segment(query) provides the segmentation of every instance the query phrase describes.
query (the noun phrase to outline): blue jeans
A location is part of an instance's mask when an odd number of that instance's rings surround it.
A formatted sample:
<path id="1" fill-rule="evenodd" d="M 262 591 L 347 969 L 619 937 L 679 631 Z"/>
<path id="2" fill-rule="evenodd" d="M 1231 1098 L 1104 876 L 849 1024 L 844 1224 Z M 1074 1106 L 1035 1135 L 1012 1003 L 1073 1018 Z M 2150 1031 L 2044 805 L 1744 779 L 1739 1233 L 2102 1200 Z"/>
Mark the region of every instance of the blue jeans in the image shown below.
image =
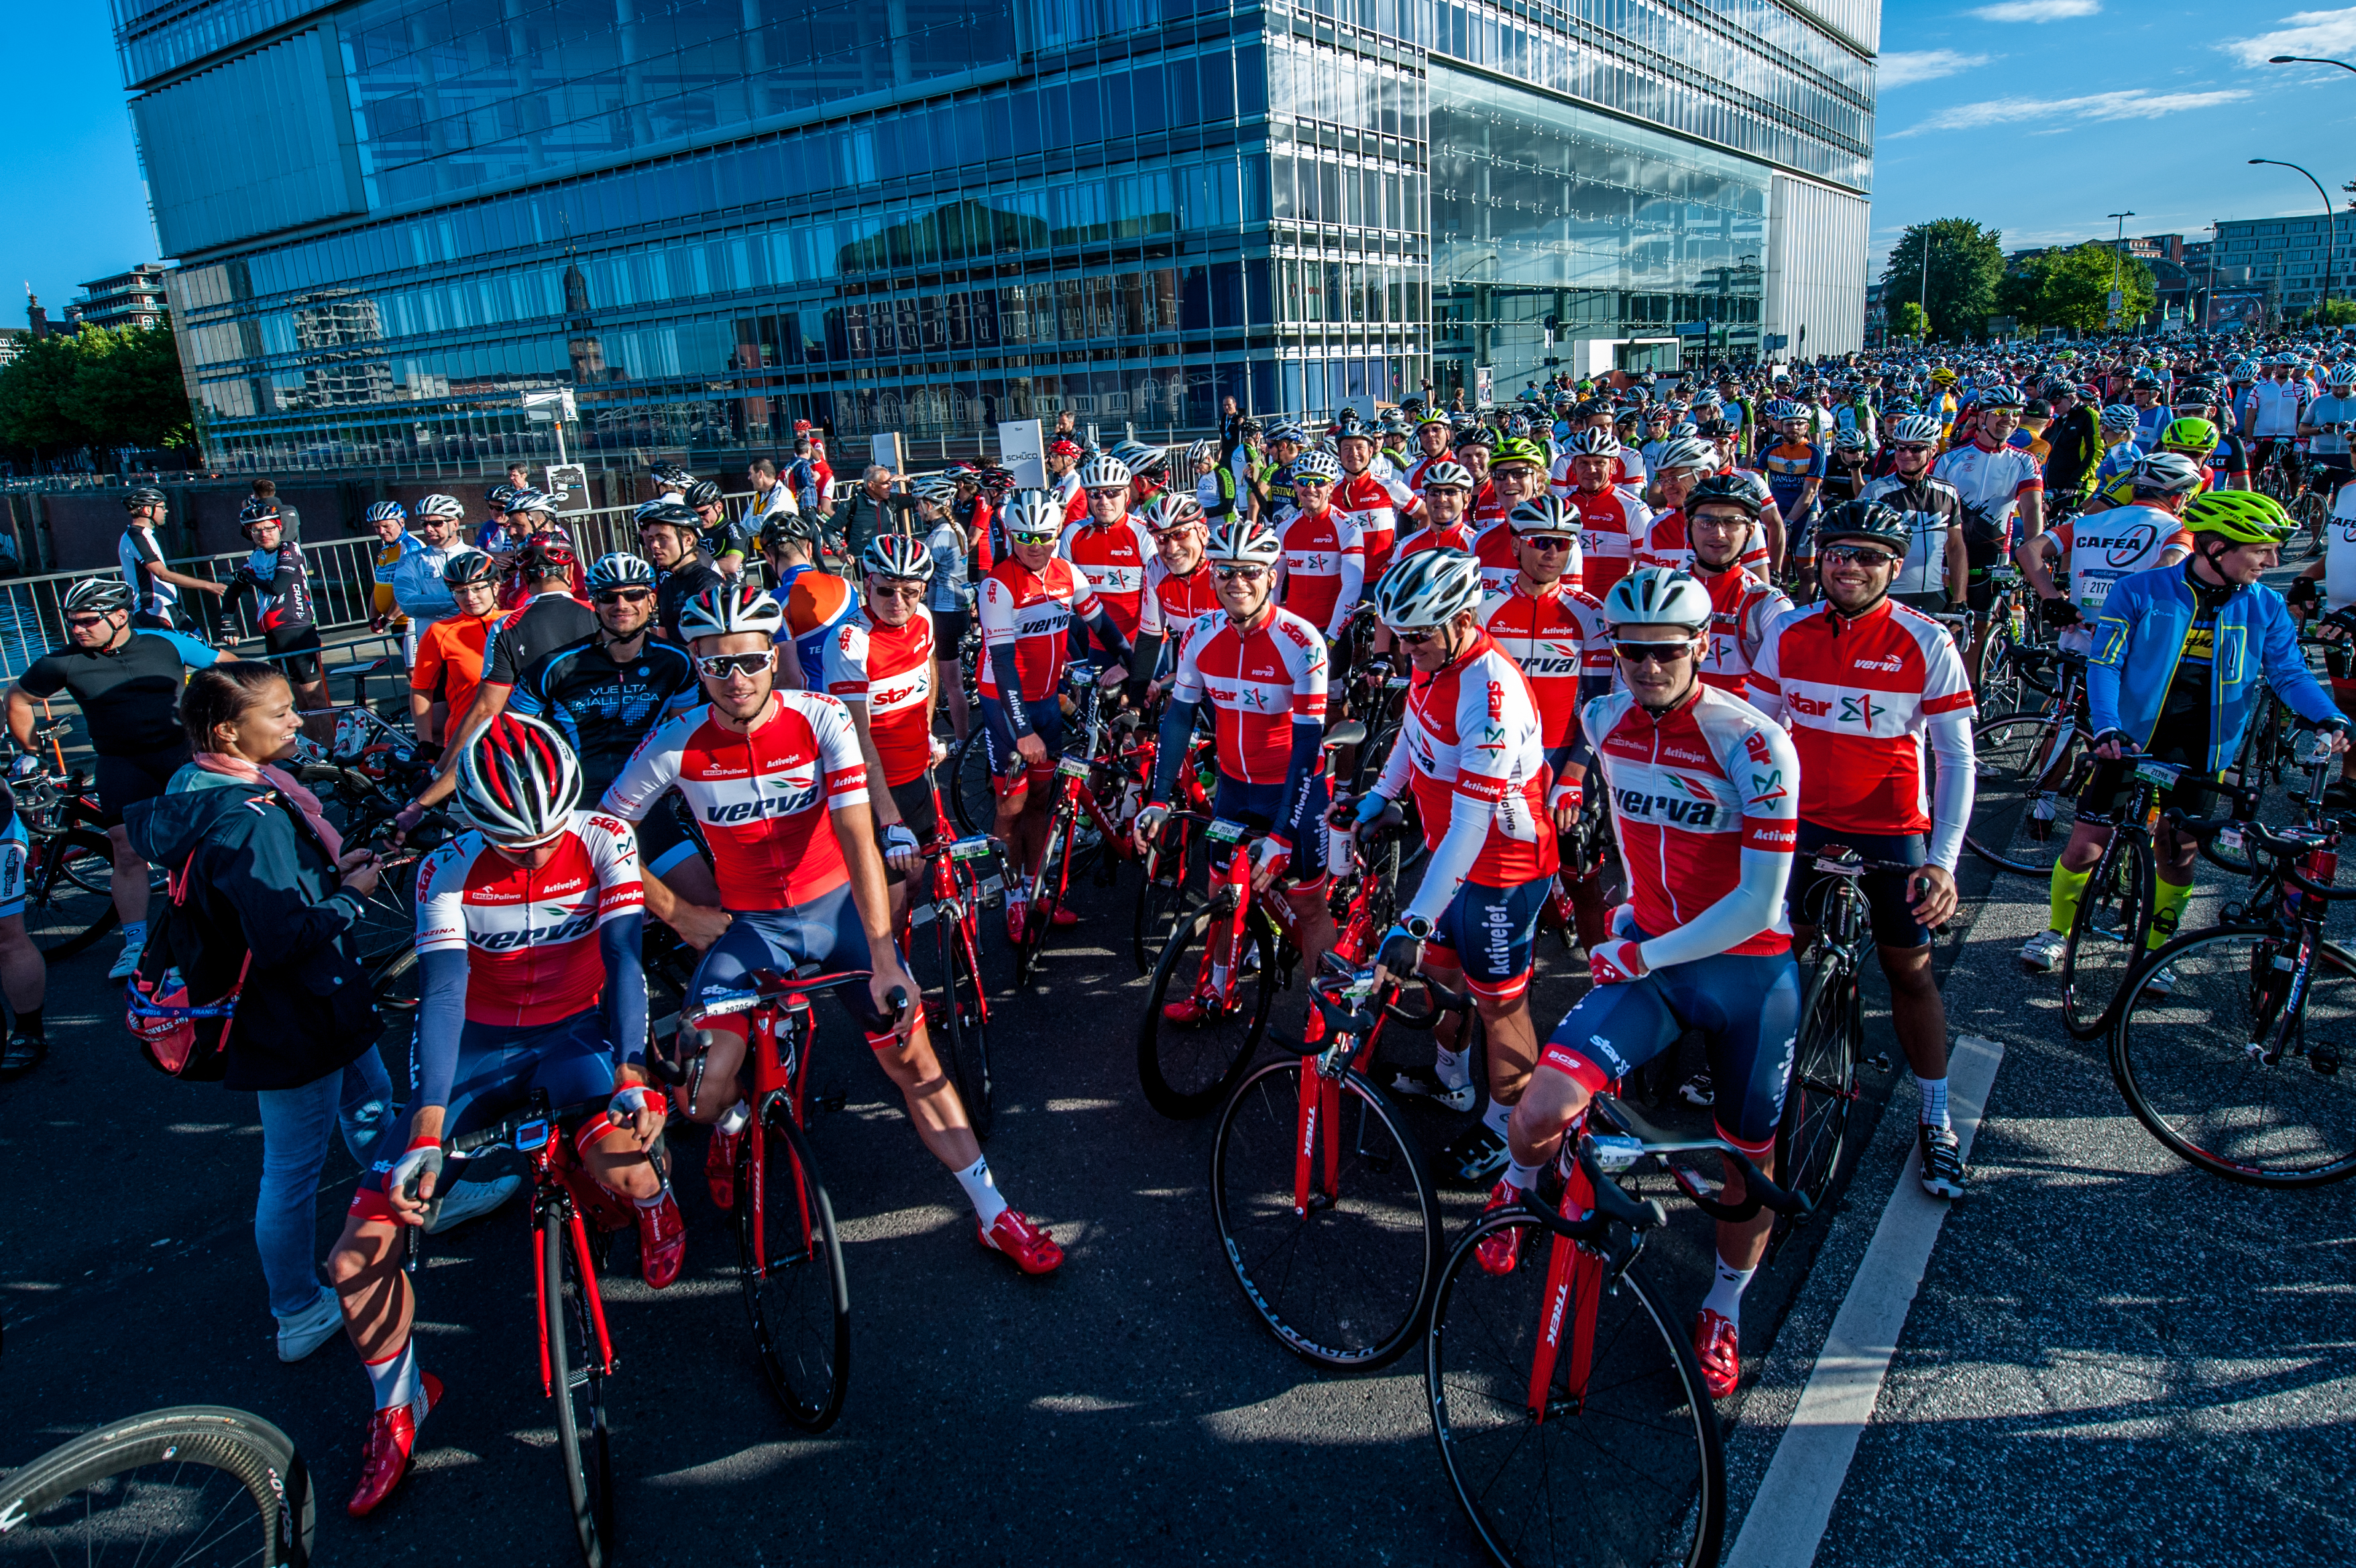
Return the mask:
<path id="1" fill-rule="evenodd" d="M 339 1129 L 345 1147 L 363 1168 L 394 1118 L 394 1097 L 390 1077 L 373 1047 L 343 1069 L 295 1089 L 257 1091 L 263 1136 L 263 1166 L 255 1215 L 255 1235 L 273 1312 L 284 1318 L 309 1309 L 322 1289 L 316 1262 L 316 1192 L 331 1134 Z"/>

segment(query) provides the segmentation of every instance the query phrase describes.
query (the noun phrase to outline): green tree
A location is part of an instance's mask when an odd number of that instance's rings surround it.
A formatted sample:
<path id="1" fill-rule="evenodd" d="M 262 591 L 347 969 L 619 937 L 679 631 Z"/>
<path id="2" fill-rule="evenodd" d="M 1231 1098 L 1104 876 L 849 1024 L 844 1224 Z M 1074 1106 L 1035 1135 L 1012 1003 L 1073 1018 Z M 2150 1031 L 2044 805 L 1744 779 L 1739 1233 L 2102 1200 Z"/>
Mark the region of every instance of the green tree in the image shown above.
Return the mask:
<path id="1" fill-rule="evenodd" d="M 2124 301 L 2120 316 L 2123 325 L 2156 312 L 2157 295 L 2153 270 L 2133 255 L 2116 254 L 2108 242 L 2092 241 L 2052 254 L 2037 295 L 2034 318 L 2036 325 L 2062 328 L 2080 334 L 2104 328 L 2109 320 L 2107 299 L 2115 274 Z"/>
<path id="2" fill-rule="evenodd" d="M 1910 226 L 1892 249 L 1881 277 L 1886 297 L 1895 299 L 1923 298 L 1933 337 L 1957 341 L 1984 329 L 1986 317 L 1995 312 L 1997 287 L 2004 269 L 1999 231 L 1987 229 L 1969 219 L 1952 218 Z"/>
<path id="3" fill-rule="evenodd" d="M 191 443 L 192 424 L 174 335 L 167 326 L 112 329 L 86 328 L 75 338 L 80 361 L 68 406 L 94 442 L 103 446 L 178 447 Z"/>
<path id="4" fill-rule="evenodd" d="M 2054 265 L 2052 252 L 2043 252 L 2008 267 L 1996 288 L 1995 314 L 2012 317 L 2024 327 L 2047 325 L 2038 314 L 2038 298 Z"/>
<path id="5" fill-rule="evenodd" d="M 71 399 L 81 360 L 72 337 L 55 335 L 27 342 L 16 360 L 0 371 L 0 447 L 28 452 L 55 451 L 84 445 L 91 437 L 72 411 Z"/>
<path id="6" fill-rule="evenodd" d="M 1901 338 L 1921 338 L 1924 334 L 1928 320 L 1921 306 L 1914 300 L 1906 300 L 1899 303 L 1889 311 L 1890 332 Z"/>

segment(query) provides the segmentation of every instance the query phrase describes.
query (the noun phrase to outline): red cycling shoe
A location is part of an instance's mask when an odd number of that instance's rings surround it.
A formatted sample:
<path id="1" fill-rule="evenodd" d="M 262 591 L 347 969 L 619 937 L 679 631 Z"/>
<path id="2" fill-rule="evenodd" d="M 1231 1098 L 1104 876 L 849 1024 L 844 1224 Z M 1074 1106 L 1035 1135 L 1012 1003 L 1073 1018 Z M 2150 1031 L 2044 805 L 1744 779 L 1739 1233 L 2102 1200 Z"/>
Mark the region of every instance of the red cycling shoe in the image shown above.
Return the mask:
<path id="1" fill-rule="evenodd" d="M 1063 1261 L 1063 1250 L 1047 1231 L 1011 1208 L 1002 1211 L 988 1230 L 982 1230 L 977 1220 L 977 1237 L 984 1247 L 1006 1254 L 1027 1274 L 1039 1275 L 1055 1272 Z"/>
<path id="2" fill-rule="evenodd" d="M 650 1289 L 661 1290 L 675 1281 L 682 1270 L 685 1244 L 684 1219 L 672 1194 L 666 1188 L 659 1202 L 652 1207 L 634 1204 L 639 1245 L 642 1279 Z"/>
<path id="3" fill-rule="evenodd" d="M 1162 1009 L 1164 1019 L 1181 1027 L 1195 1027 L 1215 1020 L 1219 1016 L 1222 1010 L 1215 995 L 1199 992 L 1180 1000 L 1165 1004 Z"/>
<path id="4" fill-rule="evenodd" d="M 1498 1230 L 1483 1238 L 1475 1249 L 1476 1262 L 1484 1272 L 1496 1277 L 1511 1274 L 1519 1266 L 1526 1246 L 1537 1230 L 1534 1225 Z M 1494 1185 L 1482 1216 L 1483 1220 L 1499 1211 L 1520 1205 L 1528 1194 L 1502 1176 Z"/>
<path id="5" fill-rule="evenodd" d="M 375 1410 L 363 1442 L 361 1480 L 347 1505 L 348 1515 L 361 1519 L 383 1503 L 405 1475 L 413 1448 L 417 1420 L 411 1403 Z M 432 1373 L 422 1373 L 421 1380 L 428 1413 L 441 1402 L 444 1386 Z"/>
<path id="6" fill-rule="evenodd" d="M 1732 1322 L 1714 1311 L 1706 1308 L 1697 1313 L 1694 1327 L 1694 1348 L 1707 1390 L 1713 1401 L 1730 1396 L 1738 1385 L 1740 1368 L 1737 1328 Z"/>
<path id="7" fill-rule="evenodd" d="M 1081 918 L 1068 908 L 1057 903 L 1051 909 L 1051 925 L 1057 928 L 1067 928 L 1079 924 Z"/>
<path id="8" fill-rule="evenodd" d="M 715 1207 L 723 1210 L 733 1209 L 735 1197 L 735 1178 L 734 1166 L 744 1133 L 724 1133 L 715 1126 L 712 1131 L 705 1165 L 705 1173 L 712 1200 Z"/>

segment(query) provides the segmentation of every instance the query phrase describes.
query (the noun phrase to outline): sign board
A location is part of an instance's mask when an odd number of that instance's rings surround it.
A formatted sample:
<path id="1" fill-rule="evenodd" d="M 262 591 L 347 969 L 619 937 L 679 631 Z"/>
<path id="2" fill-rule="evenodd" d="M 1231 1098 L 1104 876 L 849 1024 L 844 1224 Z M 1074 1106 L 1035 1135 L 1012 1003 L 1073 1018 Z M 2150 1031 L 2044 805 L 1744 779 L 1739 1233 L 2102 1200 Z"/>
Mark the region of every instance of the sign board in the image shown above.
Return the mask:
<path id="1" fill-rule="evenodd" d="M 1767 334 L 1762 337 L 1761 346 L 1762 353 L 1770 353 L 1785 349 L 1790 343 L 1789 336 L 1784 334 Z"/>
<path id="2" fill-rule="evenodd" d="M 1001 464 L 1013 475 L 1019 487 L 1029 489 L 1045 489 L 1047 480 L 1044 464 L 1045 446 L 1043 423 L 1037 419 L 1001 422 L 997 427 Z"/>
<path id="3" fill-rule="evenodd" d="M 2124 294 L 2122 290 L 2114 289 L 2107 294 L 2106 309 L 2115 316 L 2122 312 L 2124 308 Z"/>
<path id="4" fill-rule="evenodd" d="M 1362 421 L 1370 422 L 1376 418 L 1377 408 L 1376 399 L 1372 394 L 1362 394 L 1346 399 L 1344 406 L 1357 414 Z"/>
<path id="5" fill-rule="evenodd" d="M 572 389 L 551 390 L 520 394 L 520 402 L 531 419 L 537 422 L 561 417 L 567 422 L 578 422 L 577 407 Z"/>
<path id="6" fill-rule="evenodd" d="M 558 510 L 562 512 L 580 512 L 591 510 L 591 500 L 584 465 L 562 463 L 548 466 L 543 472 L 543 489 L 556 499 Z"/>
<path id="7" fill-rule="evenodd" d="M 1707 337 L 1712 329 L 1713 324 L 1707 320 L 1676 324 L 1673 328 L 1674 334 L 1679 338 Z"/>
<path id="8" fill-rule="evenodd" d="M 1485 411 L 1494 407 L 1494 367 L 1483 365 L 1474 367 L 1474 399 L 1476 409 Z"/>
<path id="9" fill-rule="evenodd" d="M 884 467 L 896 474 L 905 472 L 905 444 L 902 435 L 894 433 L 874 435 L 871 444 L 871 462 Z"/>

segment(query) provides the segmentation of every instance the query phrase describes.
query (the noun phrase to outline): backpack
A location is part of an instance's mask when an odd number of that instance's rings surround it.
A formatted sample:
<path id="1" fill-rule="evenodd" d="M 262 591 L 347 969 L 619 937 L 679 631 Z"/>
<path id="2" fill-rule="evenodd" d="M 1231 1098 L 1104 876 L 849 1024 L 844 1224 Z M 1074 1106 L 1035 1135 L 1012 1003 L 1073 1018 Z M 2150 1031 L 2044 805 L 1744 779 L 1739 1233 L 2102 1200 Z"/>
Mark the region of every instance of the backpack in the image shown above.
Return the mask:
<path id="1" fill-rule="evenodd" d="M 205 925 L 187 907 L 198 845 L 177 873 L 167 875 L 165 908 L 152 918 L 138 968 L 126 987 L 126 1028 L 138 1040 L 142 1056 L 158 1071 L 187 1081 L 220 1081 L 227 1075 L 226 1036 L 253 955 L 249 948 L 241 961 L 236 979 L 224 995 L 208 1002 L 191 998 L 183 975 L 203 970 Z"/>

